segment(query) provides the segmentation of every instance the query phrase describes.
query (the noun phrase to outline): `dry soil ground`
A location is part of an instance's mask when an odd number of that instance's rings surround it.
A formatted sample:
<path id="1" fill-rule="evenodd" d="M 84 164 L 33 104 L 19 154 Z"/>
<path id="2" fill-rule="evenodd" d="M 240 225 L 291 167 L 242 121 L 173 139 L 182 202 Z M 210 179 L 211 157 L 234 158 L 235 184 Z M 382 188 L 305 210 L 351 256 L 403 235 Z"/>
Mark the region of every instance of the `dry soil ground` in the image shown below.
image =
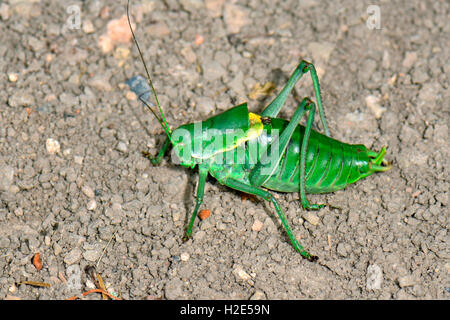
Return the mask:
<path id="1" fill-rule="evenodd" d="M 298 194 L 276 194 L 300 242 L 321 260 L 311 264 L 293 250 L 270 203 L 242 199 L 240 194 L 208 178 L 204 206 L 213 212 L 208 219 L 196 222 L 193 240 L 182 243 L 183 231 L 193 207 L 197 172 L 174 165 L 168 156 L 158 168 L 141 155 L 141 150 L 156 154 L 163 141 L 163 132 L 150 113 L 139 104 L 124 83 L 129 77 L 145 73 L 131 40 L 122 32 L 124 19 L 111 23 L 125 14 L 125 1 L 85 1 L 11 0 L 0 3 L 0 299 L 65 299 L 95 286 L 84 268 L 94 265 L 111 292 L 125 299 L 449 299 L 448 223 L 449 147 L 448 143 L 450 51 L 449 2 L 444 0 L 414 1 L 250 1 L 199 0 L 133 1 L 132 10 L 137 34 L 170 126 L 174 127 L 210 116 L 246 100 L 252 112 L 260 112 L 275 95 L 254 97 L 256 87 L 273 81 L 278 92 L 301 59 L 313 61 L 319 72 L 325 110 L 333 138 L 351 143 L 362 143 L 377 150 L 386 144 L 393 169 L 385 173 L 374 175 L 337 193 L 309 196 L 310 201 L 335 206 L 308 213 L 301 208 Z M 314 96 L 309 75 L 298 82 L 297 96 Z M 290 118 L 297 102 L 291 97 L 280 117 Z M 51 287 L 39 288 L 19 283 L 26 280 L 50 282 Z M 39 272 L 30 261 L 38 251 L 44 266 Z M 101 299 L 95 293 L 85 299 Z"/>

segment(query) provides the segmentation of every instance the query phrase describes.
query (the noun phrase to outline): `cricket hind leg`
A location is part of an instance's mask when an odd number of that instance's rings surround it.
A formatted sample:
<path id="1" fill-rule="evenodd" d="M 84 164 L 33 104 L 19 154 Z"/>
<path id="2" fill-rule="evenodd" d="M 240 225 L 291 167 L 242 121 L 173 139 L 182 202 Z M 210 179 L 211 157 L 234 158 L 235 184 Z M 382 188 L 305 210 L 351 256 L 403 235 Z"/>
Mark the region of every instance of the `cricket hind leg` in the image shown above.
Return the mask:
<path id="1" fill-rule="evenodd" d="M 283 106 L 288 96 L 298 81 L 303 75 L 309 71 L 311 76 L 315 94 L 317 105 L 318 110 L 322 125 L 324 131 L 326 136 L 330 136 L 329 128 L 327 124 L 323 107 L 318 77 L 314 65 L 304 60 L 302 60 L 295 70 L 282 90 L 277 96 L 263 111 L 260 115 L 267 117 L 276 117 Z"/>
<path id="2" fill-rule="evenodd" d="M 303 208 L 307 210 L 318 210 L 326 206 L 323 204 L 310 204 L 306 196 L 306 156 L 308 149 L 308 145 L 312 126 L 314 121 L 315 111 L 315 106 L 313 102 L 311 102 L 305 106 L 309 110 L 308 114 L 306 127 L 301 146 L 300 157 L 300 198 Z"/>
<path id="3" fill-rule="evenodd" d="M 257 196 L 261 197 L 266 200 L 272 202 L 278 215 L 289 238 L 293 247 L 294 247 L 296 251 L 300 253 L 303 257 L 312 262 L 318 260 L 318 257 L 313 255 L 306 251 L 304 247 L 298 242 L 293 233 L 285 215 L 276 199 L 269 192 L 262 189 L 245 184 L 237 180 L 233 179 L 225 179 L 219 182 L 227 186 L 236 190 L 240 191 Z"/>
<path id="4" fill-rule="evenodd" d="M 315 111 L 315 104 L 307 97 L 302 100 L 289 123 L 278 138 L 269 146 L 264 155 L 252 170 L 249 175 L 250 184 L 254 187 L 258 187 L 262 185 L 273 176 L 276 168 L 279 164 L 281 159 L 294 132 L 304 115 L 308 112 L 307 123 L 304 136 L 302 142 L 300 154 L 300 180 L 300 196 L 303 208 L 310 210 L 317 210 L 326 206 L 322 204 L 310 204 L 307 199 L 306 194 L 306 178 L 305 174 L 307 149 L 312 126 L 314 121 Z M 274 151 L 272 145 L 279 149 Z M 272 156 L 275 151 L 276 158 Z"/>

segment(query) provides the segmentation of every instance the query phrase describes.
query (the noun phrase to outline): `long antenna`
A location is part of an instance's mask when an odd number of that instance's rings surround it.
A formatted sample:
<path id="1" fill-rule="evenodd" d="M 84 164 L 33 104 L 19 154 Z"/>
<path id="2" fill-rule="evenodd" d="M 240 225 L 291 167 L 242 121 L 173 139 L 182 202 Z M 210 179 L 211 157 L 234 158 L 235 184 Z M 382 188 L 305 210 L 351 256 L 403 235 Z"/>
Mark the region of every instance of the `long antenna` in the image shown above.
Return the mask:
<path id="1" fill-rule="evenodd" d="M 129 6 L 130 0 L 128 0 L 127 5 L 127 18 L 130 29 L 131 32 L 142 62 L 144 66 L 149 84 L 152 90 L 157 105 L 161 115 L 161 120 L 157 115 L 155 111 L 148 105 L 144 99 L 140 99 L 148 108 L 153 114 L 165 131 L 168 137 L 172 143 L 171 131 L 163 114 L 161 106 L 158 99 L 156 91 L 154 87 L 147 67 L 145 62 L 137 40 L 132 27 L 130 20 L 129 10 Z"/>

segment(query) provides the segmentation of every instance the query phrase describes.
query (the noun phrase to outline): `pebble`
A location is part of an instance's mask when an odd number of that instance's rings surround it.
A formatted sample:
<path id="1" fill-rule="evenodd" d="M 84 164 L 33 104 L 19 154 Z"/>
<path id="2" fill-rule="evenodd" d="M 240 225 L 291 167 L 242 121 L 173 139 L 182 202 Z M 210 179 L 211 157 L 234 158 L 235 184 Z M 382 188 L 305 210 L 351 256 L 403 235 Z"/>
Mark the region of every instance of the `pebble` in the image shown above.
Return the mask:
<path id="1" fill-rule="evenodd" d="M 221 16 L 224 3 L 225 3 L 225 0 L 205 0 L 205 5 L 207 9 L 209 14 L 212 18 L 216 18 Z"/>
<path id="2" fill-rule="evenodd" d="M 381 269 L 378 265 L 374 264 L 373 265 L 369 265 L 367 269 L 367 279 L 366 286 L 368 290 L 377 290 L 381 289 L 381 285 L 383 280 L 383 274 Z"/>
<path id="3" fill-rule="evenodd" d="M 370 95 L 365 98 L 366 105 L 375 116 L 376 119 L 380 119 L 382 115 L 386 110 L 386 108 L 381 106 L 380 103 L 380 98 L 377 97 L 373 95 Z"/>
<path id="4" fill-rule="evenodd" d="M 426 102 L 434 102 L 438 93 L 439 84 L 429 83 L 425 83 L 422 87 L 419 92 L 418 98 Z"/>
<path id="5" fill-rule="evenodd" d="M 403 67 L 404 67 L 407 69 L 411 68 L 417 60 L 418 56 L 417 57 L 417 52 L 406 52 L 405 57 L 402 63 Z"/>
<path id="6" fill-rule="evenodd" d="M 234 272 L 237 278 L 241 280 L 246 281 L 251 280 L 251 276 L 240 266 L 236 266 L 234 270 Z"/>
<path id="7" fill-rule="evenodd" d="M 197 56 L 196 55 L 190 46 L 185 46 L 181 51 L 181 55 L 185 58 L 187 62 L 191 64 L 195 62 L 197 60 Z"/>
<path id="8" fill-rule="evenodd" d="M 17 216 L 23 216 L 23 209 L 19 207 L 20 208 L 16 208 L 14 211 L 14 214 Z"/>
<path id="9" fill-rule="evenodd" d="M 206 233 L 206 232 L 202 230 L 198 230 L 200 231 L 195 232 L 193 237 L 195 241 L 200 241 L 205 237 Z"/>
<path id="10" fill-rule="evenodd" d="M 127 91 L 125 95 L 128 100 L 133 101 L 137 100 L 137 96 L 134 92 L 130 91 Z"/>
<path id="11" fill-rule="evenodd" d="M 116 150 L 121 151 L 119 152 L 126 153 L 128 151 L 127 146 L 125 142 L 120 141 L 120 143 L 119 141 L 116 147 Z"/>
<path id="12" fill-rule="evenodd" d="M 94 198 L 95 195 L 93 189 L 87 185 L 83 185 L 82 189 L 81 189 L 83 193 L 84 194 L 89 198 Z"/>
<path id="13" fill-rule="evenodd" d="M 110 38 L 106 35 L 101 35 L 98 40 L 98 44 L 103 53 L 105 53 L 109 52 L 113 49 L 114 45 Z"/>
<path id="14" fill-rule="evenodd" d="M 18 79 L 18 74 L 16 73 L 8 73 L 8 80 L 13 83 L 17 81 Z"/>
<path id="15" fill-rule="evenodd" d="M 343 243 L 339 243 L 336 250 L 337 250 L 337 252 L 340 256 L 345 257 L 346 257 L 348 253 L 347 252 L 345 245 Z"/>
<path id="16" fill-rule="evenodd" d="M 413 69 L 412 76 L 412 81 L 415 83 L 422 84 L 428 81 L 429 80 L 429 76 L 427 70 L 425 66 L 417 66 Z"/>
<path id="17" fill-rule="evenodd" d="M 162 38 L 167 36 L 170 35 L 170 30 L 165 22 L 158 22 L 149 26 L 146 30 L 147 33 L 152 35 L 152 37 L 155 37 Z"/>
<path id="18" fill-rule="evenodd" d="M 109 82 L 109 78 L 103 74 L 99 74 L 88 80 L 88 85 L 100 91 L 111 91 L 112 89 L 112 87 Z"/>
<path id="19" fill-rule="evenodd" d="M 5 21 L 9 19 L 10 15 L 9 9 L 9 5 L 3 2 L 3 3 L 0 4 L 0 16 L 3 21 Z"/>
<path id="20" fill-rule="evenodd" d="M 129 27 L 128 20 L 126 15 L 123 15 L 121 18 L 117 19 L 110 20 L 107 25 L 107 35 L 111 40 L 114 44 L 122 43 L 126 43 L 130 42 L 132 38 L 132 34 Z M 135 29 L 135 27 L 132 28 Z"/>
<path id="21" fill-rule="evenodd" d="M 35 101 L 34 96 L 28 93 L 23 92 L 19 91 L 16 91 L 15 93 L 8 98 L 8 105 L 11 107 L 27 106 L 31 106 L 35 104 Z"/>
<path id="22" fill-rule="evenodd" d="M 311 212 L 307 212 L 304 216 L 303 214 L 303 218 L 311 224 L 315 226 L 319 225 L 320 219 L 315 213 Z"/>
<path id="23" fill-rule="evenodd" d="M 95 30 L 94 26 L 92 22 L 93 21 L 88 20 L 84 20 L 83 22 L 82 29 L 86 34 L 89 34 L 94 32 Z"/>
<path id="24" fill-rule="evenodd" d="M 87 260 L 87 261 L 94 262 L 100 257 L 101 251 L 97 250 L 87 250 L 83 252 L 83 258 Z"/>
<path id="25" fill-rule="evenodd" d="M 74 162 L 79 165 L 82 165 L 84 158 L 81 156 L 74 156 Z"/>
<path id="26" fill-rule="evenodd" d="M 95 289 L 96 287 L 96 285 L 89 279 L 87 279 L 85 283 L 86 287 L 89 289 Z"/>
<path id="27" fill-rule="evenodd" d="M 252 230 L 257 232 L 261 231 L 264 224 L 264 223 L 257 219 L 256 219 L 253 224 L 252 226 Z"/>
<path id="28" fill-rule="evenodd" d="M 17 287 L 15 285 L 11 285 L 13 286 L 9 287 L 8 291 L 11 293 L 15 293 L 17 291 Z"/>
<path id="29" fill-rule="evenodd" d="M 181 216 L 180 212 L 178 211 L 174 211 L 172 214 L 172 220 L 175 222 L 179 221 Z"/>
<path id="30" fill-rule="evenodd" d="M 264 292 L 259 290 L 257 290 L 250 298 L 250 300 L 265 300 L 266 298 L 266 296 Z"/>
<path id="31" fill-rule="evenodd" d="M 32 36 L 31 35 L 28 39 L 28 44 L 31 48 L 33 51 L 37 52 L 42 50 L 45 48 L 46 44 L 45 42 L 39 39 Z"/>
<path id="32" fill-rule="evenodd" d="M 412 286 L 416 284 L 416 282 L 413 276 L 409 275 L 408 275 L 406 276 L 405 276 L 398 278 L 398 282 L 401 288 L 408 287 Z"/>
<path id="33" fill-rule="evenodd" d="M 105 209 L 105 215 L 110 218 L 112 223 L 115 224 L 117 224 L 121 222 L 124 215 L 124 213 L 120 204 L 118 203 L 113 203 L 111 207 Z"/>
<path id="34" fill-rule="evenodd" d="M 190 256 L 188 253 L 182 253 L 180 256 L 180 260 L 185 262 L 189 260 Z"/>
<path id="35" fill-rule="evenodd" d="M 250 23 L 250 19 L 248 18 L 249 14 L 249 10 L 241 6 L 237 5 L 227 2 L 225 5 L 224 15 L 224 19 L 228 33 L 232 34 L 240 32 L 242 27 Z"/>
<path id="36" fill-rule="evenodd" d="M 210 81 L 214 81 L 219 79 L 225 75 L 226 75 L 226 71 L 218 61 L 210 60 L 206 60 L 202 63 L 202 67 L 204 74 L 204 76 L 205 80 Z"/>
<path id="37" fill-rule="evenodd" d="M 312 42 L 308 44 L 307 48 L 313 59 L 313 60 L 316 64 L 319 63 L 323 64 L 327 63 L 331 54 L 335 47 L 336 46 L 332 43 L 326 42 Z"/>
<path id="38" fill-rule="evenodd" d="M 360 79 L 364 82 L 367 82 L 371 77 L 373 75 L 377 68 L 377 63 L 375 60 L 371 59 L 366 59 L 362 64 L 358 72 L 358 75 Z"/>
<path id="39" fill-rule="evenodd" d="M 196 109 L 199 111 L 202 116 L 205 116 L 209 114 L 215 110 L 215 104 L 214 102 L 211 98 L 207 97 L 199 97 L 198 99 L 197 97 L 197 102 Z"/>
<path id="40" fill-rule="evenodd" d="M 60 150 L 60 145 L 58 141 L 52 138 L 48 138 L 46 141 L 46 149 L 49 154 L 54 154 L 59 152 Z"/>
<path id="41" fill-rule="evenodd" d="M 80 249 L 78 248 L 74 248 L 64 257 L 64 261 L 67 265 L 71 265 L 77 262 L 81 259 L 82 255 L 82 253 Z"/>
<path id="42" fill-rule="evenodd" d="M 2 166 L 0 166 L 0 191 L 8 191 L 13 182 L 14 176 L 14 171 L 15 171 L 13 167 L 6 165 Z"/>
<path id="43" fill-rule="evenodd" d="M 172 300 L 181 298 L 183 295 L 183 287 L 182 289 L 183 284 L 182 280 L 178 278 L 174 278 L 176 279 L 172 279 L 166 283 L 164 291 L 165 291 L 165 296 L 168 300 Z"/>
<path id="44" fill-rule="evenodd" d="M 93 211 L 97 208 L 97 204 L 96 200 L 93 199 L 89 201 L 87 205 L 87 210 L 92 211 Z"/>

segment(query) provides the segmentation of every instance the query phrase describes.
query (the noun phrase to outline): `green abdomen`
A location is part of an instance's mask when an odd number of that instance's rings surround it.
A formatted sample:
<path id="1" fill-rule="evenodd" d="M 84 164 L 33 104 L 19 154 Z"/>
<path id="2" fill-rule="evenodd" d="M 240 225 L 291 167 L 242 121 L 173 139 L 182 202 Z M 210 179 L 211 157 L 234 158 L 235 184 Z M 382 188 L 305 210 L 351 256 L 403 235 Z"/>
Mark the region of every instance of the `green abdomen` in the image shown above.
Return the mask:
<path id="1" fill-rule="evenodd" d="M 306 158 L 306 167 L 305 171 L 306 179 L 306 193 L 323 193 L 335 191 L 344 188 L 350 181 L 354 180 L 352 176 L 357 176 L 359 173 L 357 164 L 358 160 L 358 149 L 365 152 L 365 147 L 361 145 L 351 145 L 338 141 L 312 130 L 309 141 Z M 305 128 L 300 124 L 295 131 L 289 143 L 286 151 L 280 161 L 276 171 L 263 185 L 266 188 L 282 192 L 292 192 L 299 191 L 300 181 L 300 152 Z M 271 119 L 271 123 L 266 125 L 263 133 L 259 138 L 261 144 L 265 144 L 265 141 L 272 140 L 270 136 L 274 129 L 282 131 L 288 122 L 282 119 Z"/>
<path id="2" fill-rule="evenodd" d="M 362 145 L 351 145 L 338 141 L 312 130 L 310 136 L 307 150 L 305 174 L 306 178 L 306 193 L 324 193 L 331 192 L 341 189 L 367 175 L 363 175 L 358 171 L 361 163 L 368 160 L 366 147 Z M 276 118 L 264 118 L 264 129 L 258 138 L 249 141 L 232 150 L 216 155 L 211 161 L 210 174 L 222 183 L 230 177 L 246 184 L 251 185 L 248 177 L 253 168 L 263 157 L 268 145 L 274 145 L 273 143 L 287 125 L 288 121 Z M 261 187 L 281 192 L 298 192 L 300 188 L 300 152 L 305 130 L 304 126 L 298 125 L 288 145 L 275 170 Z"/>

